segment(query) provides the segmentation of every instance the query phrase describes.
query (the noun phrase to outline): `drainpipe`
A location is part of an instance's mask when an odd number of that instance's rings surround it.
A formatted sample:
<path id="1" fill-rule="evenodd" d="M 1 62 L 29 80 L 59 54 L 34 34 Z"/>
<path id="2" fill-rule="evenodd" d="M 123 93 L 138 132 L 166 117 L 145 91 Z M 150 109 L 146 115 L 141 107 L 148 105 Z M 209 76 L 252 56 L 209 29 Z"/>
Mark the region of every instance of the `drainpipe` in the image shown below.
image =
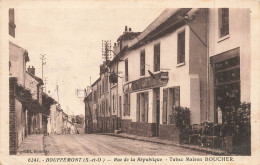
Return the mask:
<path id="1" fill-rule="evenodd" d="M 209 72 L 210 67 L 209 69 L 210 65 L 209 58 L 209 9 L 206 9 L 206 23 L 207 29 L 206 33 L 207 37 L 207 88 L 206 92 L 207 90 L 206 101 L 207 99 L 206 106 L 207 104 L 206 108 L 207 106 L 206 113 L 206 120 L 209 121 L 209 117 L 210 101 L 210 97 L 209 82 L 210 70 Z"/>

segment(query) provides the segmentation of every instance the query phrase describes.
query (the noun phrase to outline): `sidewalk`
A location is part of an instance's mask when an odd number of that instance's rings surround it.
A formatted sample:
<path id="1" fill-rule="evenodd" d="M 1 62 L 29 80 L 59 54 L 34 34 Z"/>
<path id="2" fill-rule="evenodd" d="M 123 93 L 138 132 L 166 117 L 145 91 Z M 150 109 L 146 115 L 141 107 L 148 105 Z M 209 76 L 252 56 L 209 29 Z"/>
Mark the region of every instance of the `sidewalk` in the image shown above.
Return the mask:
<path id="1" fill-rule="evenodd" d="M 22 156 L 44 156 L 43 140 L 43 134 L 32 134 L 34 135 L 30 135 L 26 138 L 24 140 L 21 144 L 19 148 L 18 147 L 17 155 Z"/>
<path id="2" fill-rule="evenodd" d="M 123 133 L 118 134 L 112 133 L 101 133 L 102 135 L 106 135 L 119 137 L 142 141 L 154 143 L 168 145 L 172 145 L 177 147 L 188 148 L 186 149 L 196 150 L 207 153 L 214 155 L 222 155 L 224 156 L 231 155 L 233 154 L 229 154 L 225 151 L 218 149 L 207 148 L 195 145 L 185 144 L 179 144 L 175 143 L 172 141 L 160 139 L 157 137 L 145 137 L 134 135 Z"/>

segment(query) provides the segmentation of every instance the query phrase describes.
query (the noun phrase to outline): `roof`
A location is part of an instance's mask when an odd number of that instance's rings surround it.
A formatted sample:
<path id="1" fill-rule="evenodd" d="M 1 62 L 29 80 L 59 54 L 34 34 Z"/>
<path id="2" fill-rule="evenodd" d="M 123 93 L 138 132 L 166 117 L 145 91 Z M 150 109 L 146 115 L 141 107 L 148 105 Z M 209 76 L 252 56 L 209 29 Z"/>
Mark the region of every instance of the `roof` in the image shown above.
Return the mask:
<path id="1" fill-rule="evenodd" d="M 26 99 L 23 97 L 18 95 L 14 96 L 21 102 L 23 106 L 31 112 L 34 113 L 43 113 L 49 115 L 48 112 L 37 100 L 29 99 L 28 98 Z"/>
<path id="2" fill-rule="evenodd" d="M 158 23 L 161 23 L 157 25 L 154 28 L 154 29 L 149 32 L 146 32 L 150 29 L 146 28 L 147 29 L 138 36 L 142 36 L 142 40 L 141 38 L 138 42 L 126 49 L 122 49 L 116 57 L 112 60 L 111 64 L 115 63 L 118 60 L 129 52 L 139 48 L 140 47 L 149 43 L 172 32 L 178 28 L 186 24 L 185 15 L 186 17 L 187 13 L 192 9 L 190 8 L 182 8 L 184 9 L 175 10 L 177 9 L 172 9 L 172 11 L 167 14 L 171 16 L 166 17 L 169 18 Z M 161 15 L 155 20 L 159 20 L 160 19 L 159 17 L 164 17 L 166 16 L 161 14 Z M 154 23 L 152 23 L 148 26 L 150 26 Z"/>
<path id="3" fill-rule="evenodd" d="M 170 17 L 156 28 L 152 31 L 146 36 L 134 45 L 130 47 L 130 50 L 134 50 L 150 42 L 166 35 L 172 32 L 181 26 L 184 26 L 182 25 L 186 24 L 185 19 L 185 17 L 187 14 L 191 9 L 192 8 L 185 8 L 177 11 Z"/>
<path id="4" fill-rule="evenodd" d="M 127 40 L 131 40 L 139 35 L 141 32 L 127 32 L 123 34 L 117 39 L 117 43 L 119 41 Z"/>
<path id="5" fill-rule="evenodd" d="M 25 72 L 27 73 L 37 81 L 41 84 L 39 85 L 44 85 L 43 80 L 40 78 L 27 71 Z"/>
<path id="6" fill-rule="evenodd" d="M 91 86 L 93 87 L 97 82 L 101 80 L 101 77 L 99 77 Z"/>
<path id="7" fill-rule="evenodd" d="M 92 91 L 84 98 L 83 102 L 87 101 L 91 101 L 92 99 Z"/>
<path id="8" fill-rule="evenodd" d="M 24 50 L 25 60 L 27 62 L 29 62 L 30 61 L 27 50 L 17 45 L 10 41 L 9 40 L 9 44 L 10 44 L 22 50 L 23 52 Z"/>

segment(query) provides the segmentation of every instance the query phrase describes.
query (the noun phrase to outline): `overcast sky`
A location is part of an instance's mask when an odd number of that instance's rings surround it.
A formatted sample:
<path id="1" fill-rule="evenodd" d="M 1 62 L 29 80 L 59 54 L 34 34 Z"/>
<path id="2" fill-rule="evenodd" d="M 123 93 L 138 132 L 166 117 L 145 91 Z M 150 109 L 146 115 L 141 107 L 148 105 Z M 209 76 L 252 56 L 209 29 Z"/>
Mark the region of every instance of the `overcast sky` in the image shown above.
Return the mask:
<path id="1" fill-rule="evenodd" d="M 75 115 L 80 114 L 84 114 L 84 108 L 83 99 L 77 98 L 76 93 L 76 89 L 83 89 L 90 85 L 90 76 L 92 84 L 99 76 L 99 66 L 102 61 L 102 40 L 111 40 L 112 44 L 116 41 L 119 36 L 123 33 L 125 25 L 132 28 L 133 32 L 142 32 L 164 9 L 95 9 L 60 8 L 38 9 L 31 9 L 19 8 L 15 10 L 16 32 L 16 39 L 18 44 L 29 52 L 30 61 L 26 67 L 33 65 L 36 69 L 36 75 L 41 78 L 41 65 L 40 54 L 46 54 L 46 64 L 44 67 L 44 77 L 47 77 L 47 90 L 52 97 L 57 100 L 56 84 L 59 84 L 59 98 L 61 106 L 66 113 Z"/>

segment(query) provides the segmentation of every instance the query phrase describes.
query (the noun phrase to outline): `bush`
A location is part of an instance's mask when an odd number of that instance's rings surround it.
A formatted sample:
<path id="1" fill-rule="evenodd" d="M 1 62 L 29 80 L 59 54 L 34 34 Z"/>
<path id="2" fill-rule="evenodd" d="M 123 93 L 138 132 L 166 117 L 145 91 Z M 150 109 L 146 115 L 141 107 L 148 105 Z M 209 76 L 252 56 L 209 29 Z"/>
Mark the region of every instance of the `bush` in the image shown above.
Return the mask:
<path id="1" fill-rule="evenodd" d="M 181 139 L 182 139 L 184 143 L 188 141 L 189 136 L 190 132 L 190 119 L 191 121 L 190 114 L 190 109 L 185 107 L 178 106 L 178 107 L 173 108 L 174 119 L 176 127 L 179 128 L 180 132 Z"/>

